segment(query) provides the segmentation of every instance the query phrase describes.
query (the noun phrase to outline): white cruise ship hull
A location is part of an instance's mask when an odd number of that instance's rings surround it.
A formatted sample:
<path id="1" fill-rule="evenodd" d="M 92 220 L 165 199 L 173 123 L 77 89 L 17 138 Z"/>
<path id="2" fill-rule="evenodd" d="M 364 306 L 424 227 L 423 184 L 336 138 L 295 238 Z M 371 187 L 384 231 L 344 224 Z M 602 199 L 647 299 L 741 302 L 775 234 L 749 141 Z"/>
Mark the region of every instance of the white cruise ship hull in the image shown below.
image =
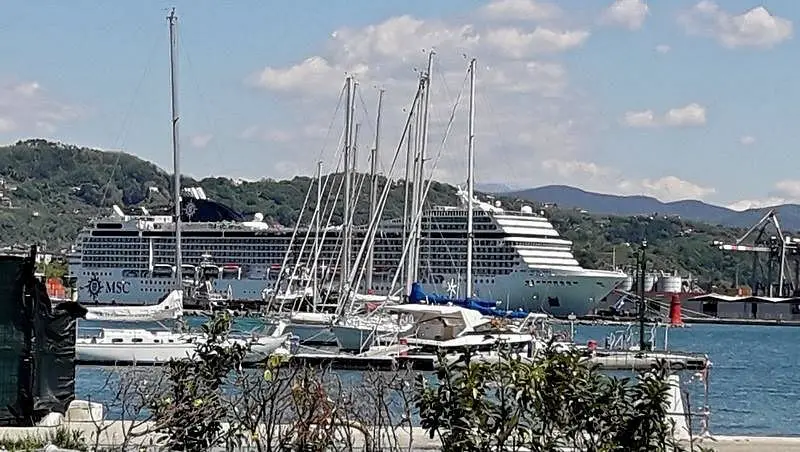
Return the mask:
<path id="1" fill-rule="evenodd" d="M 292 229 L 270 226 L 260 221 L 243 221 L 221 206 L 205 199 L 192 198 L 181 200 L 194 216 L 181 223 L 183 259 L 181 269 L 174 268 L 175 224 L 171 215 L 130 215 L 116 208 L 115 214 L 95 221 L 81 232 L 69 257 L 69 275 L 75 278 L 79 302 L 88 305 L 153 305 L 172 289 L 177 272 L 197 284 L 210 278 L 216 291 L 231 295 L 232 301 L 260 301 L 265 290 L 273 289 L 276 278 L 301 268 L 312 273 L 310 266 L 316 262 L 318 272 L 334 281 L 341 276 L 336 273 L 341 255 L 340 228 L 329 226 L 319 231 L 305 229 L 297 235 L 319 241 L 318 256 L 308 240 L 296 239 Z M 584 269 L 572 253 L 572 242 L 561 237 L 548 219 L 523 206 L 518 212 L 506 211 L 498 205 L 470 200 L 462 193 L 464 204 L 475 203 L 472 264 L 474 294 L 481 298 L 497 300 L 509 308 L 546 312 L 557 316 L 586 315 L 625 278 L 624 273 Z M 427 292 L 463 296 L 464 276 L 467 265 L 467 209 L 460 207 L 434 207 L 423 215 L 419 248 L 411 264 L 421 273 L 417 278 Z M 371 287 L 357 287 L 359 293 L 396 294 L 400 287 L 389 287 L 403 254 L 408 237 L 403 235 L 402 220 L 385 220 L 380 226 L 374 240 L 374 273 Z M 366 226 L 354 226 L 352 257 L 356 256 L 368 232 Z M 229 216 L 220 220 L 220 211 Z"/>
<path id="2" fill-rule="evenodd" d="M 572 314 L 582 316 L 590 313 L 616 286 L 625 281 L 625 273 L 590 270 L 562 271 L 525 269 L 518 269 L 510 274 L 491 277 L 477 277 L 474 282 L 475 294 L 478 298 L 500 301 L 502 306 L 511 309 L 521 309 L 534 312 L 543 312 L 562 317 Z M 79 288 L 78 301 L 85 304 L 148 305 L 153 303 L 164 294 L 158 290 L 168 291 L 170 282 L 160 278 L 123 278 L 121 272 L 112 272 L 101 281 L 103 288 L 99 293 L 92 293 L 89 286 Z M 230 285 L 234 301 L 261 301 L 261 291 L 266 287 L 265 280 L 216 280 L 216 290 L 227 290 Z M 422 281 L 422 286 L 426 292 L 445 294 L 455 286 L 455 295 L 463 296 L 464 278 L 454 274 L 442 274 L 432 278 L 439 282 Z M 107 288 L 124 287 L 125 291 L 104 290 Z"/>
<path id="3" fill-rule="evenodd" d="M 474 296 L 483 300 L 496 300 L 502 308 L 512 310 L 520 309 L 531 312 L 543 312 L 558 317 L 566 317 L 572 314 L 579 317 L 588 315 L 599 305 L 600 301 L 610 294 L 626 277 L 625 273 L 618 272 L 589 270 L 569 271 L 531 270 L 518 270 L 510 274 L 491 278 L 476 278 L 474 282 Z M 443 275 L 434 279 L 443 280 L 443 283 L 423 282 L 422 287 L 426 293 L 437 293 L 461 297 L 466 296 L 463 292 L 465 285 L 463 279 L 459 282 L 456 275 Z"/>

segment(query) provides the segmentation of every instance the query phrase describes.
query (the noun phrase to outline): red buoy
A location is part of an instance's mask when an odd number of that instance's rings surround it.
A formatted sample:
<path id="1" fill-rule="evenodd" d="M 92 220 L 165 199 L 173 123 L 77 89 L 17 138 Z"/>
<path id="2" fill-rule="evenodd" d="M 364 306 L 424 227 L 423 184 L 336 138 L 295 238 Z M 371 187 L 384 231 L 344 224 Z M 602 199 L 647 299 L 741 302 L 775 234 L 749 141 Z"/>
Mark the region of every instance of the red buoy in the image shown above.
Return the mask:
<path id="1" fill-rule="evenodd" d="M 678 294 L 672 294 L 670 305 L 670 326 L 678 326 L 683 325 L 682 319 L 681 308 L 681 304 L 680 299 Z"/>

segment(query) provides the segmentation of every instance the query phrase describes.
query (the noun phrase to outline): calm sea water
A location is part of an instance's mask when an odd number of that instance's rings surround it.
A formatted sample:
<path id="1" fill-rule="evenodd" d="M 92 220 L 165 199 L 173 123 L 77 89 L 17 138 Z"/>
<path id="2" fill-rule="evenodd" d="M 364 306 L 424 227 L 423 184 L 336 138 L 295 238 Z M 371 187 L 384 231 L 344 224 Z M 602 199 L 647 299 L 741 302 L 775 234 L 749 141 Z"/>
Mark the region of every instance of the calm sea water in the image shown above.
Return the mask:
<path id="1" fill-rule="evenodd" d="M 797 372 L 800 367 L 800 357 L 796 352 L 800 336 L 800 327 L 758 326 L 692 325 L 686 328 L 671 329 L 669 333 L 669 349 L 706 353 L 713 363 L 710 378 L 709 404 L 711 412 L 710 424 L 712 433 L 726 435 L 763 435 L 800 436 L 800 412 L 797 408 L 798 391 Z M 76 391 L 78 398 L 97 400 L 114 396 L 108 388 L 104 388 L 109 369 L 79 366 Z M 603 326 L 577 326 L 575 339 L 581 343 L 594 338 L 601 344 L 608 333 L 623 328 Z M 701 384 L 696 382 L 687 385 L 691 392 L 690 400 L 694 411 L 703 404 Z M 240 329 L 249 330 L 255 325 L 253 320 L 248 319 L 241 322 Z M 658 346 L 663 347 L 663 328 L 656 337 Z M 688 382 L 692 374 L 685 374 L 681 378 Z"/>

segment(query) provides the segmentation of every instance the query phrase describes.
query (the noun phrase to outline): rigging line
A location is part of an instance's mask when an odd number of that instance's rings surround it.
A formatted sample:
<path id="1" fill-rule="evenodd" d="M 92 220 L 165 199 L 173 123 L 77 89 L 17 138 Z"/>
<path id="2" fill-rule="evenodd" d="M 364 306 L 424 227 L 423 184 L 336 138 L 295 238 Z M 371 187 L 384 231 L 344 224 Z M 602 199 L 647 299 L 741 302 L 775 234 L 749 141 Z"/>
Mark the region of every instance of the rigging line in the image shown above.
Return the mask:
<path id="1" fill-rule="evenodd" d="M 378 220 L 382 214 L 391 188 L 390 184 L 387 183 L 384 187 L 378 202 L 378 207 L 371 217 L 369 225 L 355 261 L 358 263 L 362 257 L 365 250 L 365 245 L 373 247 L 377 229 Z M 417 107 L 422 94 L 422 86 L 420 85 L 417 89 L 413 102 L 406 119 L 404 128 L 394 154 L 392 162 L 392 170 L 399 159 L 402 152 L 404 142 L 408 137 L 415 111 L 415 107 Z M 363 271 L 357 274 L 355 268 L 352 275 L 348 280 L 353 280 L 358 277 L 356 286 L 360 285 L 361 278 L 363 275 Z M 402 257 L 398 269 L 395 273 L 392 286 L 400 274 L 403 264 Z M 337 307 L 337 316 L 343 312 L 344 305 Z M 406 248 L 411 243 L 407 240 Z M 353 308 L 351 303 L 350 309 Z"/>
<path id="2" fill-rule="evenodd" d="M 313 184 L 310 184 L 305 196 L 305 198 L 302 209 L 296 220 L 290 240 L 289 247 L 285 253 L 283 258 L 279 275 L 275 282 L 274 287 L 275 293 L 279 293 L 279 284 L 283 273 L 283 269 L 287 264 L 292 245 L 296 237 L 307 203 L 310 198 L 311 192 L 313 189 Z M 333 127 L 337 115 L 342 103 L 346 87 L 344 83 L 339 94 L 336 106 L 324 138 L 322 148 L 318 156 L 318 160 L 321 160 Z M 338 169 L 340 163 L 337 163 L 336 168 Z M 342 136 L 345 134 L 342 131 Z M 291 285 L 291 279 L 289 283 Z"/>
<path id="3" fill-rule="evenodd" d="M 356 94 L 359 100 L 364 113 L 366 118 L 373 118 L 372 114 L 370 112 L 362 95 L 362 90 L 357 90 Z M 369 119 L 364 123 L 366 124 L 362 123 L 362 128 L 366 127 L 368 130 L 365 132 L 370 136 L 374 136 L 374 129 L 372 129 L 372 121 Z M 370 146 L 374 145 L 374 143 L 371 145 Z M 360 132 L 364 132 L 363 130 Z"/>
<path id="4" fill-rule="evenodd" d="M 306 248 L 309 244 L 311 232 L 313 228 L 314 221 L 318 218 L 322 219 L 321 215 L 325 212 L 321 211 L 322 206 L 316 205 L 312 214 L 305 232 L 296 261 L 294 263 L 290 283 L 302 266 L 307 265 L 307 262 L 303 262 L 303 257 L 306 252 Z M 324 193 L 327 187 L 329 178 L 325 177 L 325 182 L 321 189 Z M 299 224 L 302 219 L 303 212 L 302 211 L 297 220 Z M 315 186 L 312 182 L 310 185 L 309 194 Z M 340 143 L 344 137 L 344 130 L 340 137 Z M 309 260 L 313 257 L 309 251 Z M 340 158 L 337 168 L 341 163 L 342 159 Z M 306 287 L 310 284 L 309 280 Z M 316 231 L 317 235 L 320 231 Z"/>
<path id="5" fill-rule="evenodd" d="M 306 198 L 303 204 L 302 210 L 295 223 L 292 235 L 289 242 L 289 246 L 284 254 L 279 275 L 274 285 L 274 292 L 279 294 L 279 285 L 281 281 L 284 270 L 289 261 L 289 257 L 292 252 L 292 248 L 296 239 L 298 230 L 302 220 L 302 212 L 304 212 L 311 193 L 313 188 L 313 184 L 310 184 L 309 189 L 306 194 Z M 286 294 L 290 292 L 292 278 L 296 275 L 297 263 L 295 263 L 292 268 L 289 282 L 287 283 Z M 338 153 L 339 157 L 335 170 L 338 170 L 342 163 L 343 158 L 341 153 Z M 344 138 L 344 130 L 340 136 L 340 144 Z M 328 181 L 329 177 L 326 177 L 326 186 Z M 299 261 L 302 257 L 302 253 L 298 258 Z M 335 204 L 331 211 L 331 215 L 332 215 Z M 281 310 L 283 307 L 283 302 L 281 305 Z"/>
<path id="6" fill-rule="evenodd" d="M 161 39 L 161 36 L 154 36 L 153 43 L 151 46 L 146 60 L 144 69 L 134 89 L 133 95 L 126 108 L 117 138 L 113 141 L 115 148 L 124 149 L 124 144 L 127 138 L 128 124 L 136 101 L 139 97 L 139 93 L 148 74 L 152 65 L 153 56 L 155 53 L 156 47 Z M 116 156 L 114 164 L 111 169 L 111 172 L 108 180 L 104 187 L 100 205 L 104 204 L 112 181 L 113 181 L 121 157 L 123 153 L 119 152 Z"/>
<path id="7" fill-rule="evenodd" d="M 433 163 L 434 170 L 441 156 L 444 145 L 452 128 L 456 112 L 470 73 L 466 73 L 462 86 L 452 110 L 451 115 L 442 139 L 442 144 Z M 422 206 L 418 206 L 417 212 L 414 212 L 414 216 L 410 228 L 411 232 L 415 230 L 417 224 L 421 221 L 423 209 Z M 397 267 L 402 269 L 406 256 L 409 252 L 412 240 L 408 240 L 404 247 L 404 249 Z M 423 201 L 427 196 L 431 186 L 431 179 L 428 179 L 423 192 Z M 394 276 L 390 287 L 390 291 L 394 290 L 399 275 L 398 271 Z"/>
<path id="8" fill-rule="evenodd" d="M 335 109 L 330 121 L 324 137 L 323 136 L 322 146 L 319 153 L 316 161 L 322 160 L 324 154 L 332 131 L 339 112 L 342 106 L 346 89 L 346 82 L 341 88 Z M 339 146 L 337 142 L 337 150 Z M 338 162 L 337 167 L 338 169 Z"/>
<path id="9" fill-rule="evenodd" d="M 488 113 L 489 122 L 495 130 L 496 135 L 501 147 L 505 149 L 509 149 L 509 143 L 504 139 L 504 135 L 502 134 L 495 118 L 499 117 L 492 108 L 491 104 L 483 92 L 478 92 L 477 95 L 478 101 L 481 106 L 485 107 Z M 510 174 L 516 176 L 515 172 L 516 168 L 506 159 L 502 159 Z"/>
<path id="10" fill-rule="evenodd" d="M 199 81 L 195 75 L 197 71 L 195 71 L 188 49 L 188 46 L 181 46 L 181 53 L 184 57 L 188 67 L 190 75 L 189 77 L 192 81 L 196 94 L 200 100 L 200 108 L 201 114 L 206 122 L 206 126 L 210 129 L 212 145 L 212 149 L 219 152 L 219 140 L 214 140 L 216 128 L 216 124 L 212 121 L 207 108 L 208 103 L 205 96 L 200 88 Z M 178 39 L 180 43 L 184 35 L 182 32 L 183 26 L 178 27 Z"/>
<path id="11" fill-rule="evenodd" d="M 456 114 L 460 105 L 462 97 L 469 79 L 469 72 L 467 72 L 463 81 L 462 80 L 462 85 L 452 109 L 448 120 L 447 127 L 443 136 L 441 144 L 430 170 L 430 174 L 426 182 L 426 188 L 423 197 L 423 204 L 427 202 L 427 194 L 433 181 L 433 174 L 437 167 L 444 152 L 447 138 L 448 138 L 455 119 Z M 449 245 L 445 243 L 445 247 L 452 260 L 452 253 Z M 420 209 L 424 208 L 420 205 Z M 430 267 L 430 262 L 427 263 Z"/>

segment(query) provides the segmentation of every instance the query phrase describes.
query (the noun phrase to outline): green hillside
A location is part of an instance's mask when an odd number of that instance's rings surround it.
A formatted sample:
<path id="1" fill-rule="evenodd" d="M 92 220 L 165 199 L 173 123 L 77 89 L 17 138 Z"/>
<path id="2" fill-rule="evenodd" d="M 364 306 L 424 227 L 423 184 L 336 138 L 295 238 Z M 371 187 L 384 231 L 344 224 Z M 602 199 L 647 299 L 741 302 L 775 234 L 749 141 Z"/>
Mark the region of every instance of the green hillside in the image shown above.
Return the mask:
<path id="1" fill-rule="evenodd" d="M 4 245 L 44 245 L 49 251 L 58 251 L 69 247 L 79 229 L 92 217 L 108 211 L 113 204 L 125 206 L 152 206 L 169 204 L 170 175 L 153 164 L 126 153 L 101 151 L 39 140 L 29 140 L 0 148 L 0 241 Z M 547 210 L 557 230 L 575 242 L 575 254 L 583 266 L 606 269 L 612 262 L 612 249 L 616 249 L 616 264 L 630 262 L 631 247 L 646 237 L 650 245 L 650 267 L 660 270 L 690 273 L 706 284 L 730 285 L 739 264 L 741 280 L 746 280 L 744 257 L 725 254 L 708 246 L 712 240 L 726 240 L 741 234 L 740 230 L 685 221 L 675 218 L 625 217 L 587 215 L 571 210 Z M 267 179 L 254 182 L 235 182 L 227 178 L 183 179 L 184 186 L 202 186 L 209 197 L 248 215 L 261 211 L 268 221 L 285 225 L 294 225 L 312 179 L 305 177 L 296 177 L 291 180 L 278 181 Z M 433 183 L 427 201 L 433 204 L 452 204 L 456 202 L 456 188 L 446 184 Z M 402 213 L 403 185 L 395 182 L 387 202 L 386 217 L 396 217 Z M 365 221 L 368 210 L 366 196 L 361 196 L 356 208 L 356 222 Z M 518 199 L 500 199 L 506 207 L 517 209 L 524 203 Z M 330 184 L 336 188 L 341 176 L 333 175 Z M 341 205 L 333 221 L 340 221 Z M 364 184 L 362 194 L 369 190 Z"/>

